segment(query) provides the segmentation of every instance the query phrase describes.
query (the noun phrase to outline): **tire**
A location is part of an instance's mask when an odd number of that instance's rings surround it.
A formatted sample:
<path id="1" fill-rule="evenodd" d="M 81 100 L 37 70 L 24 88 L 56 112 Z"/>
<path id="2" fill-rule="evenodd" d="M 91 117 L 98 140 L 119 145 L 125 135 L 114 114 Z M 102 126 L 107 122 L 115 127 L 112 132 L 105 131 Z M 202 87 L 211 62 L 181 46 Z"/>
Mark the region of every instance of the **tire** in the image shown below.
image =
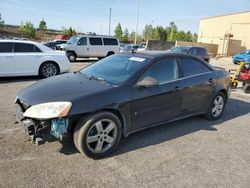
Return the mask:
<path id="1" fill-rule="evenodd" d="M 216 94 L 211 102 L 209 107 L 205 115 L 206 118 L 210 120 L 216 120 L 220 118 L 224 111 L 225 106 L 226 102 L 226 98 L 224 94 L 220 92 Z"/>
<path id="2" fill-rule="evenodd" d="M 39 76 L 43 78 L 46 78 L 58 75 L 60 72 L 59 68 L 57 64 L 53 62 L 48 62 L 44 63 L 40 66 L 39 71 Z"/>
<path id="3" fill-rule="evenodd" d="M 247 83 L 248 82 L 242 82 L 242 87 L 244 87 Z"/>
<path id="4" fill-rule="evenodd" d="M 110 56 L 114 54 L 115 53 L 111 51 L 107 53 L 106 57 Z"/>
<path id="5" fill-rule="evenodd" d="M 238 84 L 238 82 L 230 82 L 230 88 L 233 89 L 237 88 Z"/>
<path id="6" fill-rule="evenodd" d="M 243 90 L 244 93 L 250 93 L 250 84 L 248 83 L 244 85 Z"/>
<path id="7" fill-rule="evenodd" d="M 75 62 L 76 60 L 76 54 L 74 53 L 70 53 L 67 55 L 70 62 Z"/>
<path id="8" fill-rule="evenodd" d="M 113 114 L 109 112 L 100 112 L 90 116 L 81 119 L 77 125 L 74 131 L 74 143 L 79 152 L 88 156 L 92 158 L 100 158 L 112 153 L 118 146 L 121 139 L 122 133 L 122 128 L 121 123 L 118 117 Z"/>

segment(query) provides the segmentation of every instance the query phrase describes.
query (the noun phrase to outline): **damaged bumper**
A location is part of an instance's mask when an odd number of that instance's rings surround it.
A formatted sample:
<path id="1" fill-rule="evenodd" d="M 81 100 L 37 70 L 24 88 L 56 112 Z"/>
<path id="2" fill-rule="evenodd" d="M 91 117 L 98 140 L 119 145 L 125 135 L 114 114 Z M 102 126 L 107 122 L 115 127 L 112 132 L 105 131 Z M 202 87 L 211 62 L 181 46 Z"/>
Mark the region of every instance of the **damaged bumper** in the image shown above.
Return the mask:
<path id="1" fill-rule="evenodd" d="M 48 120 L 39 120 L 28 118 L 23 116 L 23 114 L 25 110 L 20 104 L 16 103 L 16 117 L 17 121 L 21 127 L 23 127 L 29 137 L 29 140 L 38 145 L 45 143 L 46 139 L 50 139 L 51 135 L 61 141 L 66 137 L 68 136 L 69 119 L 67 118 L 60 118 Z"/>

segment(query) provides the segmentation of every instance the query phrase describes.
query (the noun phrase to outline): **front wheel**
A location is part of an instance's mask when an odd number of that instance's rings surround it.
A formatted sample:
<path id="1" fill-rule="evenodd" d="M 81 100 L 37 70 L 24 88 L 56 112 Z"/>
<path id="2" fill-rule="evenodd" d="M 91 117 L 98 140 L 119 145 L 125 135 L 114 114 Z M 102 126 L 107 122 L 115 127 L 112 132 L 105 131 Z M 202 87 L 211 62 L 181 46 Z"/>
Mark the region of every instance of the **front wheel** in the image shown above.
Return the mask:
<path id="1" fill-rule="evenodd" d="M 115 150 L 119 143 L 121 138 L 122 132 L 121 123 L 118 117 L 113 114 L 109 112 L 100 112 L 89 117 L 81 119 L 77 125 L 74 131 L 74 143 L 79 152 L 83 153 L 92 158 L 98 158 L 102 157 L 111 153 Z"/>
<path id="2" fill-rule="evenodd" d="M 211 103 L 205 115 L 206 118 L 210 120 L 215 120 L 221 117 L 222 113 L 223 113 L 226 102 L 226 99 L 224 94 L 220 92 L 221 93 L 216 94 Z"/>
<path id="3" fill-rule="evenodd" d="M 74 53 L 70 53 L 67 55 L 70 62 L 75 62 L 76 60 L 76 55 Z"/>

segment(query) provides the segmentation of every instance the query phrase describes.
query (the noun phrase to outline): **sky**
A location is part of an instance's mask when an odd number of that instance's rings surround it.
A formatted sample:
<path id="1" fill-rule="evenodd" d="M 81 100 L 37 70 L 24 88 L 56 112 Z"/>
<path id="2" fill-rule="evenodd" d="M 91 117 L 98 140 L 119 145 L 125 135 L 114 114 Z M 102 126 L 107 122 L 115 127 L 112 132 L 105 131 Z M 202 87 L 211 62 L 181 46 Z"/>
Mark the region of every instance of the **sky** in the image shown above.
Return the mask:
<path id="1" fill-rule="evenodd" d="M 128 28 L 129 32 L 135 31 L 136 27 L 137 7 L 137 0 L 65 0 L 0 0 L 0 12 L 6 24 L 20 25 L 21 22 L 31 21 L 37 28 L 40 22 L 43 18 L 47 24 L 47 28 L 54 29 L 62 29 L 62 27 L 72 27 L 79 32 L 93 32 L 104 35 L 108 34 L 109 26 L 109 10 L 112 9 L 111 24 L 111 35 L 119 22 L 121 23 L 123 29 Z M 250 11 L 250 0 L 170 0 L 139 0 L 139 33 L 142 33 L 145 24 L 160 25 L 164 27 L 168 26 L 171 21 L 174 21 L 178 28 L 185 31 L 198 32 L 199 24 L 199 20 L 203 18 L 244 11 Z"/>

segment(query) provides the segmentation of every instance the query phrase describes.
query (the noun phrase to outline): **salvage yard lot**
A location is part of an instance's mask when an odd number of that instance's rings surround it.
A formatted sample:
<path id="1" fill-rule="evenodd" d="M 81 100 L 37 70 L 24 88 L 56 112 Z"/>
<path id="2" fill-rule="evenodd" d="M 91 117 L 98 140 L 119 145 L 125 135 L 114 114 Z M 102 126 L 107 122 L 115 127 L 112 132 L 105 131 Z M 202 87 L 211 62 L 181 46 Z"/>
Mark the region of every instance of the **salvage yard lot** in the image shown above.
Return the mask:
<path id="1" fill-rule="evenodd" d="M 160 126 L 148 129 L 131 135 L 127 138 L 123 139 L 117 151 L 109 157 L 98 160 L 94 160 L 78 153 L 73 144 L 63 143 L 56 141 L 47 142 L 43 145 L 39 146 L 32 145 L 27 139 L 25 132 L 15 123 L 14 100 L 18 91 L 40 79 L 33 77 L 26 77 L 24 78 L 5 78 L 0 80 L 0 146 L 1 150 L 0 155 L 0 187 L 85 187 L 167 187 L 249 187 L 250 181 L 250 95 L 244 94 L 241 87 L 232 91 L 231 95 L 222 118 L 216 121 L 208 121 L 199 116 L 186 119 Z M 216 60 L 212 59 L 212 64 L 226 69 L 238 67 L 230 63 L 231 59 L 222 59 Z M 91 62 L 85 60 L 76 63 L 72 63 L 72 71 L 77 70 Z"/>

